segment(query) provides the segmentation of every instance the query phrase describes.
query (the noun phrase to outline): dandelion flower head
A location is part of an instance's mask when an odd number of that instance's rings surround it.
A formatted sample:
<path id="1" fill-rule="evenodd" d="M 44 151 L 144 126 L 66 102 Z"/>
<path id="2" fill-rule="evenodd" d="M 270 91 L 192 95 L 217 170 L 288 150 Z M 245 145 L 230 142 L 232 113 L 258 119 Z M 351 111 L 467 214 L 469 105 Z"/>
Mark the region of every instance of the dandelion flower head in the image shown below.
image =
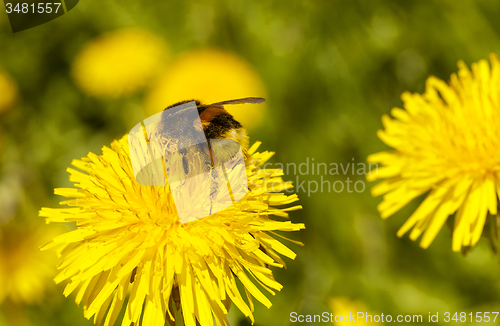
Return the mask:
<path id="1" fill-rule="evenodd" d="M 304 224 L 294 224 L 287 220 L 287 212 L 301 207 L 288 205 L 298 200 L 297 195 L 286 195 L 279 191 L 290 188 L 291 184 L 282 181 L 282 170 L 258 169 L 274 154 L 267 152 L 257 153 L 258 143 L 249 149 L 246 163 L 249 191 L 245 198 L 227 209 L 204 218 L 183 224 L 179 222 L 169 187 L 147 187 L 136 182 L 130 162 L 127 136 L 113 143 L 110 148 L 104 146 L 102 155 L 91 154 L 72 163 L 77 169 L 69 168 L 70 179 L 77 188 L 56 189 L 55 193 L 70 199 L 61 203 L 69 208 L 43 208 L 40 213 L 51 223 L 76 222 L 77 228 L 56 238 L 44 248 L 58 247 L 61 255 L 60 272 L 55 282 L 69 281 L 64 292 L 66 296 L 76 290 L 76 303 L 82 303 L 86 319 L 94 316 L 95 324 L 114 325 L 122 306 L 127 305 L 121 325 L 140 325 L 160 325 L 173 320 L 172 301 L 181 306 L 185 326 L 195 326 L 197 322 L 203 326 L 213 325 L 213 320 L 219 325 L 228 325 L 226 303 L 230 301 L 253 321 L 254 297 L 268 308 L 272 304 L 261 288 L 272 294 L 283 287 L 274 278 L 269 266 L 282 267 L 286 265 L 279 255 L 294 259 L 295 254 L 278 240 L 276 231 L 294 231 L 304 228 Z M 237 282 L 243 285 L 245 300 L 241 295 Z"/>
<path id="2" fill-rule="evenodd" d="M 373 195 L 384 195 L 382 203 L 378 207 L 382 218 L 387 218 L 417 197 L 427 194 L 424 200 L 398 232 L 398 237 L 411 230 L 410 237 L 414 241 L 423 233 L 420 245 L 425 248 L 430 245 L 448 218 L 454 214 L 452 249 L 459 252 L 463 246 L 473 246 L 480 239 L 488 213 L 497 215 L 497 204 L 500 191 L 500 60 L 496 55 L 490 54 L 491 67 L 485 59 L 473 64 L 471 70 L 462 62 L 458 62 L 459 72 L 452 75 L 449 84 L 435 77 L 428 78 L 424 95 L 403 93 L 404 109 L 395 108 L 390 112 L 394 118 L 385 115 L 382 119 L 385 129 L 378 132 L 378 136 L 394 150 L 371 155 L 368 160 L 382 165 L 378 172 L 368 176 L 368 180 L 386 179 L 372 189 Z"/>

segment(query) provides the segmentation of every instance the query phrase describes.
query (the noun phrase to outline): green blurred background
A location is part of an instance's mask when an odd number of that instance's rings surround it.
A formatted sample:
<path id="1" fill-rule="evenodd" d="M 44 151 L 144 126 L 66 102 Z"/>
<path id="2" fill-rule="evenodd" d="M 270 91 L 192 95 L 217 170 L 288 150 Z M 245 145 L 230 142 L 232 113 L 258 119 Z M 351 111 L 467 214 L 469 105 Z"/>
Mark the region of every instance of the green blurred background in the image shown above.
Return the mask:
<path id="1" fill-rule="evenodd" d="M 311 160 L 328 163 L 363 163 L 368 155 L 388 148 L 375 135 L 381 127 L 381 116 L 402 103 L 400 96 L 403 91 L 423 92 L 427 76 L 432 75 L 448 80 L 459 59 L 469 64 L 488 57 L 491 52 L 500 53 L 500 2 L 496 0 L 460 1 L 275 1 L 170 1 L 154 2 L 81 0 L 70 13 L 43 25 L 13 35 L 2 4 L 0 8 L 0 68 L 17 90 L 15 99 L 0 109 L 0 182 L 1 266 L 0 287 L 5 288 L 13 281 L 18 264 L 34 269 L 27 251 L 15 251 L 23 236 L 9 240 L 7 235 L 41 227 L 49 234 L 37 212 L 40 207 L 56 207 L 60 199 L 53 194 L 53 188 L 72 186 L 65 171 L 73 158 L 80 158 L 89 152 L 100 153 L 100 148 L 127 133 L 134 124 L 151 114 L 145 107 L 158 76 L 151 76 L 136 90 L 125 95 L 94 96 L 76 83 L 72 68 L 85 45 L 106 33 L 128 27 L 140 28 L 163 42 L 166 50 L 162 67 L 166 72 L 180 54 L 197 49 L 216 48 L 233 54 L 249 65 L 261 82 L 267 101 L 261 121 L 249 130 L 251 141 L 262 140 L 261 150 L 277 151 L 272 162 L 299 164 Z M 331 299 L 341 297 L 358 303 L 372 313 L 397 315 L 454 312 L 498 311 L 500 307 L 500 265 L 484 239 L 466 256 L 451 251 L 451 232 L 445 226 L 429 249 L 424 250 L 406 237 L 398 238 L 395 233 L 419 203 L 412 203 L 386 221 L 381 220 L 376 208 L 381 199 L 371 197 L 368 183 L 364 192 L 298 192 L 303 210 L 291 212 L 291 221 L 305 223 L 307 229 L 289 236 L 304 243 L 304 247 L 289 245 L 298 255 L 295 261 L 288 261 L 287 270 L 275 270 L 276 279 L 285 286 L 273 299 L 272 309 L 256 304 L 256 325 L 291 325 L 289 314 L 293 311 L 303 314 L 318 314 L 332 309 Z M 0 296 L 0 325 L 91 325 L 71 297 L 67 299 L 62 296 L 63 285 L 56 285 L 48 278 L 38 302 Z M 234 306 L 230 313 L 231 325 L 250 325 Z M 329 181 L 365 180 L 363 175 L 322 176 Z M 321 181 L 320 175 L 299 176 L 299 181 Z M 7 96 L 7 90 L 0 88 L 0 99 Z M 296 182 L 297 175 L 288 175 L 284 178 Z M 41 236 L 31 247 L 44 244 Z M 197 80 L 196 72 L 190 72 L 190 79 Z M 8 263 L 20 257 L 22 262 Z"/>

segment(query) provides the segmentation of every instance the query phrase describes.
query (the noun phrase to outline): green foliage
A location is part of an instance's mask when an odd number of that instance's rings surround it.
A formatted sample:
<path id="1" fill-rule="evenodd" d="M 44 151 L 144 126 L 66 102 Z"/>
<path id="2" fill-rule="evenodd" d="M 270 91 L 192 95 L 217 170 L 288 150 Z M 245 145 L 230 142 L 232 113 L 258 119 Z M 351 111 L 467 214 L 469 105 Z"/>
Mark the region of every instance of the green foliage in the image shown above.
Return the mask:
<path id="1" fill-rule="evenodd" d="M 20 100 L 8 112 L 0 113 L 0 171 L 13 164 L 26 170 L 21 206 L 28 202 L 31 207 L 54 207 L 60 199 L 53 194 L 53 188 L 71 186 L 65 171 L 72 159 L 94 152 L 127 132 L 140 118 L 146 90 L 125 98 L 102 100 L 83 94 L 70 75 L 71 64 L 85 43 L 97 36 L 120 27 L 137 26 L 148 29 L 168 43 L 173 55 L 195 48 L 211 46 L 232 51 L 252 64 L 263 79 L 268 95 L 268 108 L 263 125 L 251 131 L 251 140 L 263 140 L 262 149 L 277 151 L 273 162 L 299 164 L 313 158 L 319 163 L 363 163 L 369 154 L 387 149 L 375 134 L 382 127 L 380 118 L 393 107 L 402 105 L 400 98 L 402 91 L 423 92 L 426 77 L 433 74 L 448 81 L 459 59 L 469 63 L 488 57 L 489 52 L 500 54 L 500 2 L 493 0 L 467 1 L 262 1 L 222 0 L 205 2 L 185 1 L 107 1 L 85 0 L 64 16 L 46 24 L 15 34 L 11 32 L 5 13 L 0 13 L 0 66 L 17 82 Z M 491 252 L 489 242 L 483 240 L 464 257 L 451 251 L 451 231 L 445 227 L 428 250 L 422 249 L 407 237 L 397 238 L 396 231 L 417 206 L 413 203 L 384 222 L 375 208 L 381 199 L 371 197 L 368 183 L 364 192 L 318 192 L 310 195 L 299 189 L 303 210 L 290 213 L 292 221 L 306 223 L 306 230 L 291 236 L 305 243 L 305 247 L 291 246 L 298 254 L 296 261 L 288 261 L 288 270 L 275 270 L 276 278 L 285 288 L 272 299 L 272 309 L 256 304 L 256 325 L 290 325 L 289 312 L 311 314 L 329 311 L 328 298 L 340 295 L 363 301 L 371 310 L 387 314 L 423 314 L 425 319 L 428 313 L 494 311 L 500 306 L 497 257 Z M 32 325 L 92 325 L 73 302 L 74 296 L 63 300 L 60 286 L 41 304 L 22 308 Z M 364 181 L 364 176 L 348 175 L 322 175 L 332 183 L 345 180 Z M 234 306 L 229 314 L 234 325 L 248 325 Z M 321 181 L 321 175 L 299 175 L 299 181 Z M 20 219 L 43 222 L 34 214 Z M 296 183 L 295 174 L 284 177 Z"/>

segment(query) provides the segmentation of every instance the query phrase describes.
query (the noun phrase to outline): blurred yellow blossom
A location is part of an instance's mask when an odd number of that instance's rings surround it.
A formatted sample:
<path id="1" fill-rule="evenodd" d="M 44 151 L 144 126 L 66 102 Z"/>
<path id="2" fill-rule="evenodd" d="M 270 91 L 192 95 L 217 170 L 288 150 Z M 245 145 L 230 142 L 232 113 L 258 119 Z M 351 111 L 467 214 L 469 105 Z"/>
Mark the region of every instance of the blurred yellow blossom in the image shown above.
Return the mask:
<path id="1" fill-rule="evenodd" d="M 332 312 L 334 316 L 333 325 L 356 325 L 360 326 L 369 325 L 383 325 L 384 323 L 380 321 L 375 323 L 374 319 L 375 315 L 379 315 L 368 311 L 366 306 L 363 302 L 359 301 L 352 300 L 346 297 L 334 297 L 329 299 L 329 305 Z M 363 318 L 356 318 L 356 323 L 351 318 L 353 315 L 361 317 L 361 312 L 363 314 Z"/>
<path id="2" fill-rule="evenodd" d="M 11 108 L 15 103 L 17 99 L 18 95 L 17 85 L 13 79 L 4 71 L 0 67 L 0 113 L 1 113 Z"/>
<path id="3" fill-rule="evenodd" d="M 47 289 L 53 287 L 53 278 L 56 274 L 56 270 L 54 266 L 57 260 L 56 254 L 49 252 L 41 252 L 39 247 L 47 242 L 58 233 L 54 227 L 47 227 L 33 226 L 29 224 L 13 224 L 12 220 L 10 223 L 0 227 L 0 306 L 5 300 L 9 300 L 15 304 L 27 304 L 40 303 L 43 299 Z"/>
<path id="4" fill-rule="evenodd" d="M 168 53 L 166 44 L 160 39 L 146 30 L 135 28 L 125 28 L 105 34 L 89 42 L 78 55 L 72 67 L 72 74 L 76 82 L 81 89 L 91 95 L 98 97 L 116 97 L 129 95 L 144 87 L 164 64 Z"/>
<path id="5" fill-rule="evenodd" d="M 158 80 L 148 96 L 146 102 L 146 115 L 152 115 L 164 109 L 169 105 L 181 101 L 191 99 L 197 99 L 204 103 L 209 103 L 246 97 L 265 97 L 266 93 L 263 82 L 253 67 L 242 58 L 232 53 L 212 48 L 206 48 L 189 51 L 176 58 Z M 251 128 L 259 125 L 263 118 L 265 105 L 255 106 L 248 104 L 225 108 L 246 128 Z"/>

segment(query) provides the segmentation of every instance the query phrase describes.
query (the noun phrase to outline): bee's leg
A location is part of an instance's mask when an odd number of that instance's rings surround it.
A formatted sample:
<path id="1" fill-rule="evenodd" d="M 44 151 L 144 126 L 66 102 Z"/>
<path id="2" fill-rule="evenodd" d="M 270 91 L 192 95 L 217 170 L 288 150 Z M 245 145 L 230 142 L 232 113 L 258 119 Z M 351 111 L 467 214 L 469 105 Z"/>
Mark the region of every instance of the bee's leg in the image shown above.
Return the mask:
<path id="1" fill-rule="evenodd" d="M 183 168 L 186 175 L 190 174 L 189 173 L 189 163 L 187 158 L 185 157 L 187 156 L 183 156 L 182 158 Z"/>
<path id="2" fill-rule="evenodd" d="M 186 156 L 187 152 L 187 149 L 185 148 L 181 148 L 180 150 L 179 148 L 179 152 L 182 156 L 182 162 L 185 175 L 189 175 L 190 170 L 189 167 L 189 162 Z"/>
<path id="3" fill-rule="evenodd" d="M 209 140 L 208 145 L 209 153 L 208 151 L 211 168 L 210 172 L 211 176 L 210 200 L 210 215 L 212 215 L 213 206 L 219 189 L 218 190 L 219 180 L 219 173 L 217 169 L 216 168 L 213 153 L 212 143 Z"/>
<path id="4" fill-rule="evenodd" d="M 215 169 L 211 169 L 210 175 L 211 173 L 211 179 L 210 198 L 210 215 L 212 215 L 212 210 L 214 202 L 218 189 L 218 171 Z"/>

